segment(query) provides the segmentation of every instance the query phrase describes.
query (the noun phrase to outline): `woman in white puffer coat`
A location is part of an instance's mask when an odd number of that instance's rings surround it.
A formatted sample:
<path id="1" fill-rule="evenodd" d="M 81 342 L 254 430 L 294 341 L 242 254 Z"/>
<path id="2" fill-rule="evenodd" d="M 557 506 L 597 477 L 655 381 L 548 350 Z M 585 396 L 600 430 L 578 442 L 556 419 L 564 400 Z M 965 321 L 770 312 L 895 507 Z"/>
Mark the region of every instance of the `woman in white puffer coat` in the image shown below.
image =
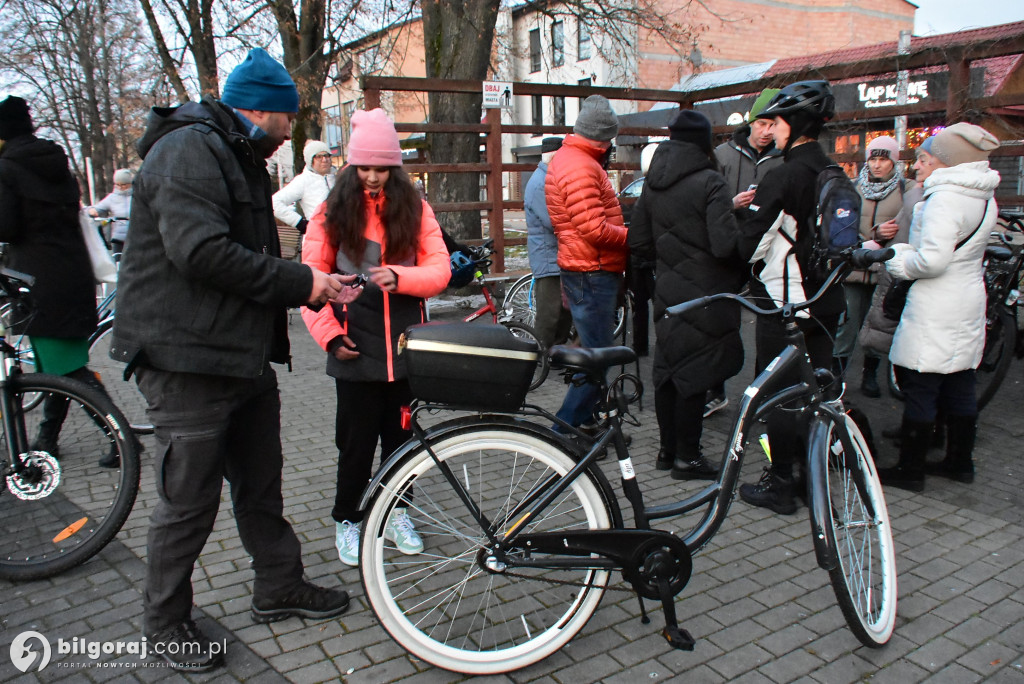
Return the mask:
<path id="1" fill-rule="evenodd" d="M 934 168 L 924 184 L 924 200 L 916 206 L 908 244 L 893 245 L 898 254 L 885 267 L 897 279 L 914 280 L 889 353 L 905 395 L 899 465 L 878 471 L 883 483 L 914 491 L 923 491 L 925 472 L 965 482 L 973 481 L 973 449 L 976 432 L 975 370 L 981 361 L 985 340 L 985 293 L 983 259 L 990 232 L 996 225 L 998 210 L 992 198 L 1001 176 L 988 166 L 988 153 L 1000 143 L 982 127 L 960 122 L 935 135 L 929 147 Z M 943 462 L 928 467 L 924 457 L 931 439 L 937 409 L 941 405 L 947 418 L 947 454 Z"/>
<path id="2" fill-rule="evenodd" d="M 306 226 L 326 198 L 334 184 L 335 176 L 329 147 L 324 142 L 309 140 L 303 147 L 303 157 L 306 164 L 302 172 L 272 196 L 272 204 L 275 217 L 287 225 L 296 228 L 301 234 L 305 234 Z M 301 215 L 295 208 L 296 203 L 302 209 Z"/>

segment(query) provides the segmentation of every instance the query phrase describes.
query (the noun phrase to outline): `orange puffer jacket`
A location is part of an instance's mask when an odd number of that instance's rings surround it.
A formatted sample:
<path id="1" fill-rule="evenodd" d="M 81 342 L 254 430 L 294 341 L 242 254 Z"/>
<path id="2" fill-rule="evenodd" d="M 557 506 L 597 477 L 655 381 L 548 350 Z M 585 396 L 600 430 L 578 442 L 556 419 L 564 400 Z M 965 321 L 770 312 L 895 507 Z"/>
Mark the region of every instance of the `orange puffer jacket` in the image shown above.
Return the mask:
<path id="1" fill-rule="evenodd" d="M 600 145 L 570 133 L 549 164 L 545 188 L 546 201 L 553 228 L 558 239 L 558 266 L 564 270 L 581 272 L 606 271 L 620 273 L 625 270 L 628 252 L 625 227 L 619 202 L 606 173 L 599 161 L 604 151 Z"/>

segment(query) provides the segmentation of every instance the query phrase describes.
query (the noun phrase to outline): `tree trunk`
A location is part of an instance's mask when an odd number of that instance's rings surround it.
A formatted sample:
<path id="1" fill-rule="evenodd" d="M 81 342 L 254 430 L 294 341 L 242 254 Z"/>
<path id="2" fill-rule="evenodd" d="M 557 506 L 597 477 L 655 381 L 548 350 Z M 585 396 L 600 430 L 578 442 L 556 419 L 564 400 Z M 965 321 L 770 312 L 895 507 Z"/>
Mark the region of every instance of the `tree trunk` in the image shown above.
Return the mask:
<path id="1" fill-rule="evenodd" d="M 427 77 L 467 80 L 484 80 L 487 74 L 500 1 L 496 0 L 471 0 L 455 3 L 444 0 L 424 0 L 421 4 L 423 20 Z M 482 94 L 434 92 L 429 95 L 430 123 L 479 123 L 481 119 Z M 478 134 L 430 133 L 426 136 L 430 163 L 473 162 L 480 160 L 480 139 Z M 478 173 L 432 173 L 430 179 L 430 195 L 433 202 L 453 202 L 478 201 L 480 197 Z M 467 212 L 445 212 L 438 215 L 440 224 L 458 239 L 481 238 L 480 211 Z"/>

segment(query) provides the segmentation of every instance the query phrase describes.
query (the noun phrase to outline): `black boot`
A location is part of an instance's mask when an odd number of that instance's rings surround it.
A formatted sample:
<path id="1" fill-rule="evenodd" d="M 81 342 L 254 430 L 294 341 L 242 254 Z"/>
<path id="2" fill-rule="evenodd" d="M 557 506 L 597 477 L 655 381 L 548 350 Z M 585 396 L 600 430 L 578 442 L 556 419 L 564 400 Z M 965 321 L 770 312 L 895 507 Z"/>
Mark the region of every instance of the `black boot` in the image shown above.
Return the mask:
<path id="1" fill-rule="evenodd" d="M 976 416 L 951 416 L 945 417 L 948 431 L 946 456 L 944 460 L 938 463 L 925 465 L 926 473 L 943 477 L 964 483 L 970 483 L 974 482 L 973 450 L 977 432 Z"/>
<path id="2" fill-rule="evenodd" d="M 776 513 L 788 515 L 796 512 L 797 505 L 794 499 L 795 484 L 792 476 L 781 476 L 770 467 L 766 467 L 760 481 L 756 484 L 744 484 L 739 487 L 740 498 L 750 505 L 768 508 Z"/>
<path id="3" fill-rule="evenodd" d="M 919 492 L 924 491 L 924 468 L 925 458 L 935 425 L 931 422 L 914 421 L 904 418 L 901 429 L 901 441 L 898 464 L 893 467 L 879 469 L 878 474 L 882 484 L 892 486 L 910 491 Z"/>
<path id="4" fill-rule="evenodd" d="M 672 469 L 675 458 L 674 455 L 668 454 L 665 449 L 660 449 L 656 461 L 655 466 L 657 470 L 663 471 Z"/>
<path id="5" fill-rule="evenodd" d="M 718 469 L 713 466 L 704 458 L 703 454 L 698 452 L 697 456 L 689 459 L 682 457 L 676 457 L 673 463 L 670 475 L 672 479 L 679 480 L 715 480 L 718 476 Z"/>
<path id="6" fill-rule="evenodd" d="M 877 372 L 880 362 L 880 358 L 866 355 L 863 362 L 863 371 L 861 387 L 861 392 L 866 396 L 873 398 L 879 398 L 881 394 L 877 379 Z"/>
<path id="7" fill-rule="evenodd" d="M 30 446 L 30 450 L 48 452 L 56 458 L 60 458 L 60 451 L 58 442 L 61 429 L 66 418 L 69 408 L 69 401 L 67 397 L 48 394 L 43 400 L 42 411 L 43 418 L 39 426 L 37 435 Z"/>

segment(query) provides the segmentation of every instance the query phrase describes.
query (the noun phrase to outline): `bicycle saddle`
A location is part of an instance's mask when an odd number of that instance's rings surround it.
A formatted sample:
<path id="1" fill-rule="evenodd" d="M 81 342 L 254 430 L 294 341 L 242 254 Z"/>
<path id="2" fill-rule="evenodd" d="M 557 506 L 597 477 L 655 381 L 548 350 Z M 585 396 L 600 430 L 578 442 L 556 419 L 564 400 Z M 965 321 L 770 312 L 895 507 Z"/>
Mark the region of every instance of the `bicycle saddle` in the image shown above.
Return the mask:
<path id="1" fill-rule="evenodd" d="M 997 261 L 1009 261 L 1013 256 L 1013 252 L 1009 248 L 1001 246 L 987 246 L 984 255 L 986 259 L 993 259 Z"/>
<path id="2" fill-rule="evenodd" d="M 636 361 L 636 352 L 628 346 L 621 346 L 594 348 L 575 347 L 563 345 L 556 345 L 549 351 L 549 357 L 553 366 L 579 369 L 583 371 L 595 372 L 602 371 L 612 366 L 629 364 Z"/>

